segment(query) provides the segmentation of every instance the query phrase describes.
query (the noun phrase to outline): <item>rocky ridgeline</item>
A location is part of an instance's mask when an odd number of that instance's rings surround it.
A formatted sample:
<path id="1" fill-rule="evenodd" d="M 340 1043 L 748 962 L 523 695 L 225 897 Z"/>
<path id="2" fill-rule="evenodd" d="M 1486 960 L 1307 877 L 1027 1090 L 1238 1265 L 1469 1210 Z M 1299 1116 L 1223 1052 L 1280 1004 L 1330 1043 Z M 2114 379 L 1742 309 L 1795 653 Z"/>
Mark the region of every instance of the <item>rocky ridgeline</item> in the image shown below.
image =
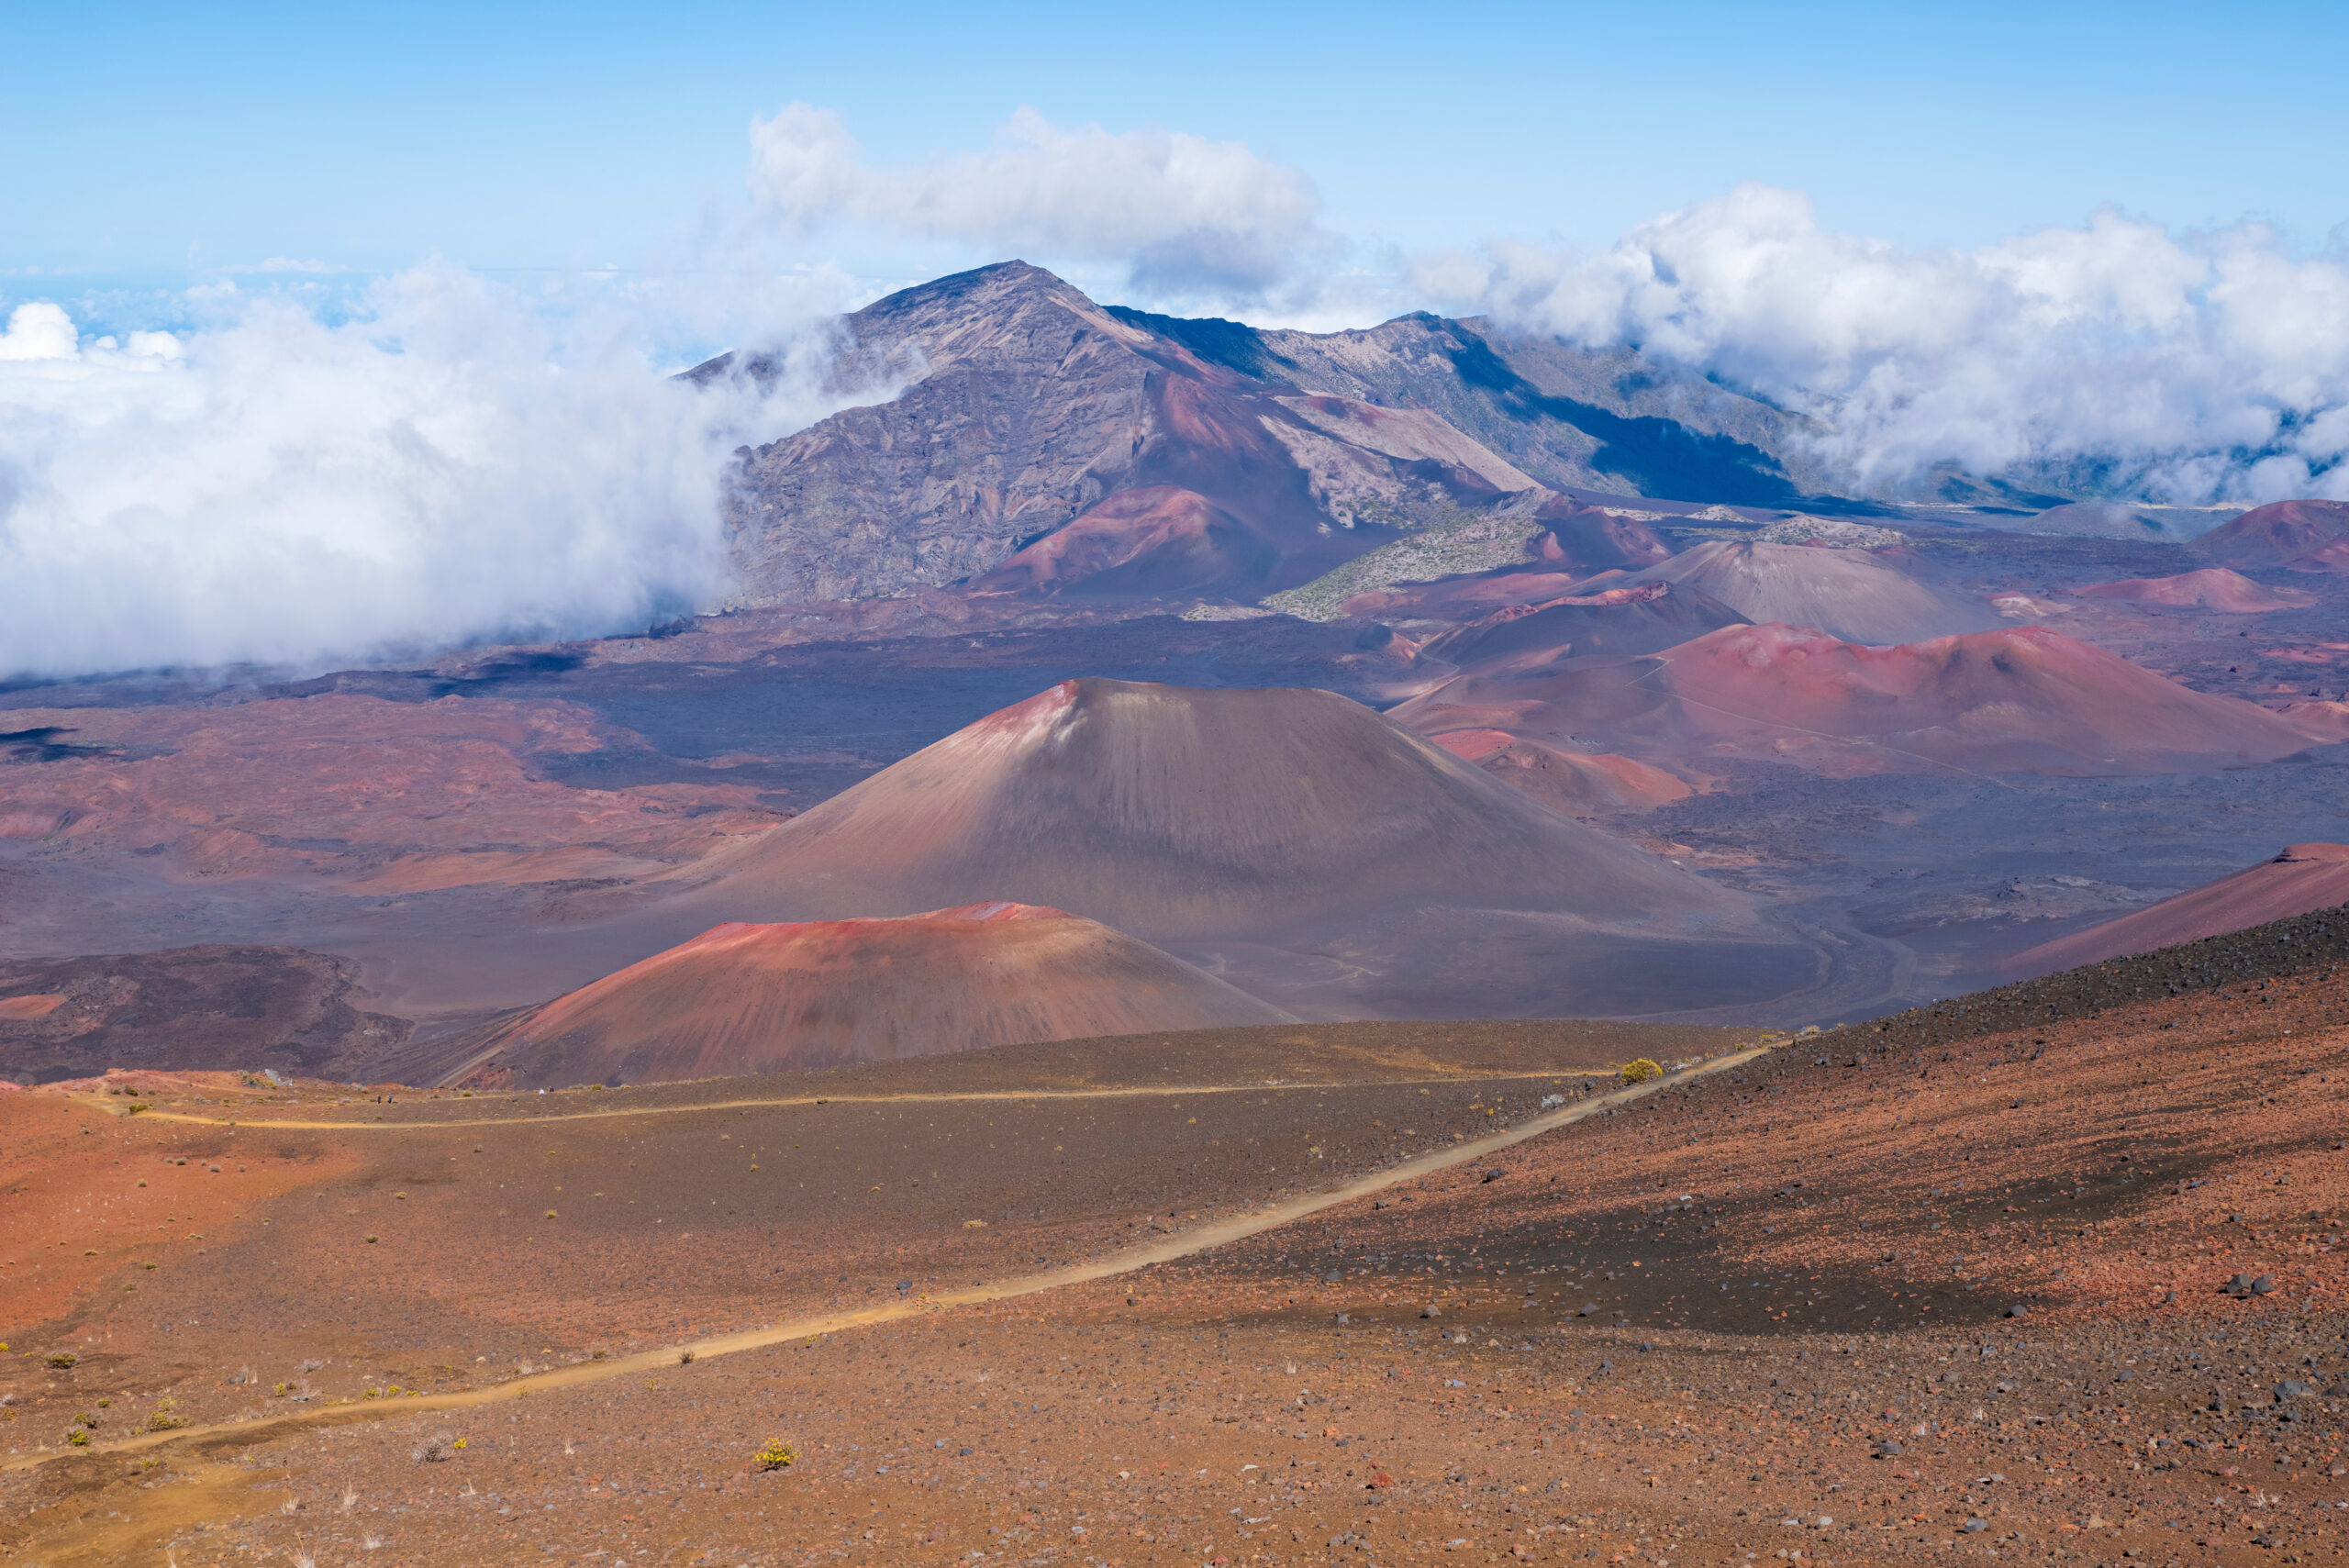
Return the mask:
<path id="1" fill-rule="evenodd" d="M 1882 1051 L 1936 1047 L 2100 1014 L 2109 1009 L 2187 995 L 2219 995 L 2254 1006 L 2239 988 L 2337 965 L 2349 958 L 2349 905 L 2141 954 L 2119 958 L 1922 1006 L 1840 1031 L 1842 1039 L 1871 1038 L 1872 1049 Z"/>

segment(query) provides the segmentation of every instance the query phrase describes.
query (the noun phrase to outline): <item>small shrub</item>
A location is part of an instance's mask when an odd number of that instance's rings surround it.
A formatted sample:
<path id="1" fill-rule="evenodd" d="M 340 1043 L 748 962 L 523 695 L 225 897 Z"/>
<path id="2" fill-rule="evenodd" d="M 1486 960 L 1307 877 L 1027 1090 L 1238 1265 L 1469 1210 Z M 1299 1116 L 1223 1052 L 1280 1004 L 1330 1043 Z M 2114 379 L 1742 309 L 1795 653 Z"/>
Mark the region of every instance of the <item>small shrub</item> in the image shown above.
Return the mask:
<path id="1" fill-rule="evenodd" d="M 189 1425 L 188 1418 L 179 1413 L 176 1407 L 176 1401 L 168 1398 L 160 1402 L 147 1418 L 145 1424 L 146 1429 L 158 1432 L 181 1429 Z"/>
<path id="2" fill-rule="evenodd" d="M 78 1364 L 78 1353 L 69 1351 L 50 1352 L 46 1358 L 46 1362 L 49 1367 L 64 1370 L 71 1370 Z"/>
<path id="3" fill-rule="evenodd" d="M 451 1432 L 442 1431 L 437 1433 L 412 1451 L 412 1458 L 420 1462 L 441 1462 L 452 1459 L 458 1451 L 458 1440 Z"/>
<path id="4" fill-rule="evenodd" d="M 754 1455 L 754 1462 L 761 1472 L 773 1472 L 785 1468 L 794 1463 L 797 1458 L 796 1449 L 777 1440 L 771 1440 Z"/>
<path id="5" fill-rule="evenodd" d="M 76 1427 L 67 1434 L 66 1440 L 69 1444 L 78 1447 L 86 1447 L 91 1440 L 88 1430 Z"/>
<path id="6" fill-rule="evenodd" d="M 1642 1057 L 1624 1065 L 1620 1072 L 1621 1081 L 1627 1084 L 1635 1084 L 1647 1082 L 1661 1076 L 1663 1070 L 1656 1062 Z"/>
<path id="7" fill-rule="evenodd" d="M 689 1349 L 681 1351 L 679 1357 L 679 1364 L 687 1365 L 692 1364 L 696 1358 L 695 1352 Z"/>

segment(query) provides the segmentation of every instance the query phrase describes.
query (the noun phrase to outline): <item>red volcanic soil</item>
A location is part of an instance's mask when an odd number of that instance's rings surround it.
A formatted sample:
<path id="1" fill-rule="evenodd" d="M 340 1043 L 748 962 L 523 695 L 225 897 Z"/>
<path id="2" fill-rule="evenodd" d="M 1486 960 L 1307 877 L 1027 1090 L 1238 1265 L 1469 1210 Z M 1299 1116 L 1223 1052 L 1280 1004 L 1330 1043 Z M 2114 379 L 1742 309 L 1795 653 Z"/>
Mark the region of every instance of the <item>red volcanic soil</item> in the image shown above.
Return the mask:
<path id="1" fill-rule="evenodd" d="M 2224 568 L 2207 568 L 2168 577 L 2122 580 L 2070 589 L 2076 596 L 2175 606 L 2190 606 L 2227 613 L 2253 613 L 2306 607 L 2317 602 L 2316 595 L 2300 591 L 2271 589 Z"/>
<path id="2" fill-rule="evenodd" d="M 1150 595 L 1173 594 L 1268 577 L 1279 562 L 1280 550 L 1230 514 L 1193 491 L 1174 486 L 1154 485 L 1119 492 L 970 583 L 971 590 Z"/>
<path id="3" fill-rule="evenodd" d="M 2280 502 L 2255 508 L 2199 537 L 2188 547 L 2202 557 L 2222 565 L 2256 568 L 2284 565 L 2349 538 L 2349 502 L 2305 499 Z"/>
<path id="4" fill-rule="evenodd" d="M 1633 753 L 1767 755 L 1835 770 L 1897 771 L 1940 764 L 1970 771 L 2088 774 L 2168 772 L 2271 761 L 2307 749 L 2310 737 L 2277 715 L 2248 702 L 2195 692 L 2104 651 L 2038 627 L 1975 633 L 1887 648 L 1865 647 L 1786 625 L 1730 628 L 1648 659 L 1578 661 L 1550 673 L 1486 676 L 1473 671 L 1395 709 L 1392 717 L 1426 733 L 1486 727 L 1532 736 L 1602 735 Z"/>
<path id="5" fill-rule="evenodd" d="M 2287 569 L 2297 572 L 2349 573 L 2349 539 L 2342 539 L 2288 561 L 2284 563 Z"/>
<path id="6" fill-rule="evenodd" d="M 0 1139 L 11 1266 L 86 1270 L 10 1320 L 10 1344 L 46 1354 L 4 1357 L 0 1549 L 53 1567 L 244 1562 L 916 1563 L 994 1560 L 1152 1568 L 1345 1562 L 1779 1563 L 2332 1562 L 2343 1557 L 2349 1193 L 2349 984 L 2303 923 L 1937 1003 L 1594 1105 L 1609 1063 L 1727 1046 L 1566 1024 L 1227 1031 L 1246 1039 L 1065 1043 L 751 1083 L 342 1107 L 167 1105 L 141 1118 L 64 1101 L 37 1150 Z M 305 1179 L 229 1198 L 204 1156 L 257 1151 Z M 184 1417 L 239 1424 L 109 1451 L 170 1399 Z M 794 1462 L 762 1473 L 752 1456 L 780 1440 Z M 1534 1130 L 1553 1096 L 1578 1118 Z M 83 1416 L 98 1452 L 64 1447 Z"/>
<path id="7" fill-rule="evenodd" d="M 2015 955 L 2004 966 L 2010 971 L 2035 973 L 2071 968 L 2224 934 L 2349 903 L 2349 845 L 2309 843 L 2291 846 L 2271 860 L 2164 901 Z"/>
<path id="8" fill-rule="evenodd" d="M 1611 588 L 1664 581 L 1699 592 L 1750 620 L 1814 628 L 1836 637 L 1870 644 L 1901 643 L 1973 628 L 1989 618 L 1986 614 L 1950 603 L 1915 578 L 1868 551 L 1836 548 L 1717 540 L 1685 550 L 1664 562 L 1609 583 Z"/>
<path id="9" fill-rule="evenodd" d="M 825 802 L 755 843 L 705 864 L 713 880 L 683 897 L 680 906 L 729 918 L 833 918 L 947 906 L 996 896 L 1073 910 L 1151 939 L 1270 932 L 1431 905 L 1567 911 L 1589 922 L 1683 931 L 1687 921 L 1745 923 L 1744 906 L 1732 895 L 1540 806 L 1455 756 L 1353 701 L 1320 691 L 1201 689 L 1090 679 L 1067 682 L 970 726 Z"/>
<path id="10" fill-rule="evenodd" d="M 941 1053 L 1006 1044 L 1278 1022 L 1287 1016 L 1185 962 L 1109 928 L 1054 909 L 994 902 L 902 917 L 771 925 L 729 924 L 604 978 L 496 1029 L 484 1047 L 448 1074 L 447 1081 L 476 1087 L 539 1088 L 570 1084 L 671 1082 Z"/>
<path id="11" fill-rule="evenodd" d="M 34 854 L 58 860 L 137 853 L 147 875 L 159 869 L 189 879 L 325 875 L 388 894 L 473 884 L 654 874 L 774 824 L 780 814 L 759 807 L 757 792 L 739 786 L 668 784 L 612 790 L 575 789 L 542 777 L 537 760 L 600 750 L 632 740 L 571 702 L 461 697 L 406 704 L 346 693 L 204 707 L 21 709 L 9 714 L 12 734 L 42 736 L 34 756 L 10 764 L 0 836 L 39 841 Z"/>
<path id="12" fill-rule="evenodd" d="M 1573 751 L 1520 739 L 1498 729 L 1449 731 L 1431 737 L 1440 745 L 1534 799 L 1570 815 L 1593 811 L 1643 810 L 1689 796 L 1694 791 L 1676 776 L 1624 756 Z"/>
<path id="13" fill-rule="evenodd" d="M 1575 655 L 1649 653 L 1676 646 L 1721 627 L 1746 623 L 1742 616 L 1698 590 L 1659 582 L 1507 607 L 1428 641 L 1424 654 L 1457 665 L 1485 669 L 1502 664 L 1519 669 Z"/>

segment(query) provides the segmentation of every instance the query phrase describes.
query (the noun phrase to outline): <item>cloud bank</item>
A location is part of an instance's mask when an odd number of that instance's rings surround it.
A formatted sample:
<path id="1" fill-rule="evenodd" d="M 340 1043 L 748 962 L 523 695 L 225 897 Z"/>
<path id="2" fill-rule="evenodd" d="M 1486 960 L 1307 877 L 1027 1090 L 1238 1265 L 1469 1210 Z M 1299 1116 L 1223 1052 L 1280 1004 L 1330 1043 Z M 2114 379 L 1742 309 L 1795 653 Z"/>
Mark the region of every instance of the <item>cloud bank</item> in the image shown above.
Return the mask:
<path id="1" fill-rule="evenodd" d="M 805 237 L 841 225 L 970 243 L 1041 259 L 1110 261 L 1129 266 L 1134 287 L 1162 295 L 1262 295 L 1328 244 L 1317 223 L 1319 202 L 1306 179 L 1238 144 L 1152 128 L 1114 133 L 1097 126 L 1062 129 L 1027 107 L 1013 114 L 992 148 L 902 170 L 872 167 L 835 112 L 800 102 L 751 124 L 751 188 L 756 200 L 790 232 Z"/>
<path id="2" fill-rule="evenodd" d="M 335 326 L 281 298 L 212 290 L 218 324 L 183 335 L 144 333 L 85 341 L 64 308 L 45 301 L 17 306 L 0 345 L 0 673 L 64 673 L 247 662 L 312 668 L 489 639 L 607 634 L 708 603 L 724 581 L 718 505 L 728 453 L 742 439 L 770 439 L 830 411 L 818 386 L 829 357 L 818 330 L 783 339 L 789 373 L 766 390 L 726 383 L 700 390 L 667 377 L 643 347 L 643 320 L 622 308 L 562 313 L 460 270 L 429 266 L 380 283 L 357 318 Z"/>
<path id="3" fill-rule="evenodd" d="M 1946 463 L 1983 475 L 2012 471 L 2093 477 L 2118 490 L 2179 503 L 2349 493 L 2349 269 L 2341 257 L 2296 258 L 2275 233 L 2253 224 L 2179 239 L 2157 225 L 2103 212 L 2080 228 L 2049 228 L 1976 250 L 1913 250 L 1823 229 L 1802 194 L 1753 184 L 1640 227 L 1601 255 L 1574 260 L 1512 244 L 1425 261 L 1419 284 L 1437 298 L 1588 345 L 1629 344 L 1817 418 L 1819 455 L 1856 486 L 1894 490 Z"/>

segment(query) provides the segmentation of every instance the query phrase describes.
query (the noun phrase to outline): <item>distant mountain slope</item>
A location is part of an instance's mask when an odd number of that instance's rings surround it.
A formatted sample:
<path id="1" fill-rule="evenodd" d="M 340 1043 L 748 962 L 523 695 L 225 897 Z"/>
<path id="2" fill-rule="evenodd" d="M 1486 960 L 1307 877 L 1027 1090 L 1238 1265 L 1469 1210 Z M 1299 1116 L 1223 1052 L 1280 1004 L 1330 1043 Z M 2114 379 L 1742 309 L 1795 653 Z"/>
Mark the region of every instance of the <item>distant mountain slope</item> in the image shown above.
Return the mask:
<path id="1" fill-rule="evenodd" d="M 2349 503 L 2310 499 L 2280 501 L 2248 511 L 2196 539 L 2190 548 L 2199 555 L 2219 565 L 2256 570 L 2286 565 L 2321 552 L 2349 539 Z"/>
<path id="2" fill-rule="evenodd" d="M 589 1083 L 674 1082 L 956 1051 L 996 1045 L 1286 1021 L 1286 1015 L 1133 938 L 1061 910 L 997 902 L 888 918 L 790 924 L 726 924 L 605 977 L 494 1029 L 481 1048 L 448 1074 L 451 1083 L 529 1089 Z"/>
<path id="3" fill-rule="evenodd" d="M 2272 859 L 2164 901 L 2017 954 L 2004 965 L 2010 972 L 2036 974 L 2059 971 L 2224 934 L 2349 903 L 2349 844 L 2309 843 L 2291 846 Z"/>
<path id="4" fill-rule="evenodd" d="M 952 583 L 989 571 L 1120 491 L 1151 485 L 1186 489 L 1225 511 L 1268 548 L 1269 566 L 1250 565 L 1229 587 L 1252 595 L 1310 578 L 1419 523 L 1536 487 L 1536 481 L 1434 416 L 1415 407 L 1383 408 L 1242 374 L 1105 310 L 1049 272 L 1010 261 L 894 294 L 847 317 L 837 380 L 844 388 L 904 389 L 886 401 L 850 409 L 747 455 L 729 511 L 729 532 L 744 604 L 871 596 Z M 770 368 L 721 357 L 692 373 L 701 378 Z"/>
<path id="5" fill-rule="evenodd" d="M 1663 374 L 1626 350 L 1597 354 L 1420 314 L 1363 331 L 1311 335 L 1102 307 L 1051 272 L 1010 261 L 905 289 L 843 318 L 836 385 L 880 398 L 745 454 L 727 522 L 741 605 L 890 595 L 985 574 L 1124 490 L 1163 486 L 1192 491 L 1262 545 L 1206 588 L 1248 597 L 1305 582 L 1406 531 L 1543 487 L 1586 486 L 1765 505 L 1793 502 L 1819 476 L 1785 468 L 1795 424 L 1776 410 L 1691 376 Z M 774 364 L 722 355 L 689 373 L 696 379 L 775 373 Z"/>

